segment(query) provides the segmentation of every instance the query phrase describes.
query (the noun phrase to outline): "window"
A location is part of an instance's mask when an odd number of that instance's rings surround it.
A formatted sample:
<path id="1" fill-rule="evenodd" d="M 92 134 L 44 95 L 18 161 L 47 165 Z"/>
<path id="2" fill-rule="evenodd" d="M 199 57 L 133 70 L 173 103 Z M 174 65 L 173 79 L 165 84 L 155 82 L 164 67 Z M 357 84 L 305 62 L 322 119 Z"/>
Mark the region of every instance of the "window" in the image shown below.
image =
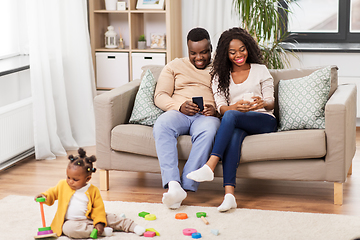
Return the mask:
<path id="1" fill-rule="evenodd" d="M 0 26 L 0 32 L 2 33 L 0 39 L 0 58 L 13 55 L 19 53 L 18 40 L 19 39 L 17 35 L 16 29 L 14 28 L 17 24 L 17 19 L 16 8 L 16 4 L 13 4 L 11 0 L 7 0 L 3 1 L 0 1 L 0 22 L 2 23 Z"/>
<path id="2" fill-rule="evenodd" d="M 0 59 L 1 59 L 26 53 L 27 42 L 26 29 L 26 14 L 25 1 L 21 0 L 0 0 L 0 38 Z"/>
<path id="3" fill-rule="evenodd" d="M 291 0 L 288 6 L 282 1 L 280 1 L 284 7 L 290 10 L 290 13 L 281 12 L 286 18 L 285 31 L 292 35 L 289 39 L 293 39 L 299 42 L 328 43 L 360 43 L 360 0 Z"/>
<path id="4" fill-rule="evenodd" d="M 360 0 L 351 0 L 350 20 L 350 32 L 353 33 L 360 33 Z"/>

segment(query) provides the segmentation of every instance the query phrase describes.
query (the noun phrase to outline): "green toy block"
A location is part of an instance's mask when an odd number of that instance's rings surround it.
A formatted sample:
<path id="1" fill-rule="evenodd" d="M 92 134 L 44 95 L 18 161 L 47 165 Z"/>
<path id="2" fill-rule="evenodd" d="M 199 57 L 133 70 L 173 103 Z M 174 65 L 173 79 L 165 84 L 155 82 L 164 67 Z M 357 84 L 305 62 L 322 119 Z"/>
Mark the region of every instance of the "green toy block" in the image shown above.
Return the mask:
<path id="1" fill-rule="evenodd" d="M 160 236 L 159 232 L 158 232 L 153 228 L 148 228 L 147 227 L 146 232 L 148 231 L 155 232 L 156 236 Z"/>
<path id="2" fill-rule="evenodd" d="M 95 227 L 90 235 L 90 238 L 97 239 L 97 237 L 98 231 Z"/>
<path id="3" fill-rule="evenodd" d="M 146 212 L 142 211 L 144 212 L 141 212 L 137 215 L 140 217 L 146 218 L 144 217 L 149 214 L 151 213 Z"/>
<path id="4" fill-rule="evenodd" d="M 51 230 L 51 226 L 47 227 L 38 228 L 38 232 L 48 231 Z"/>
<path id="5" fill-rule="evenodd" d="M 203 216 L 204 217 L 206 217 L 206 213 L 204 212 L 197 212 L 196 214 L 197 218 L 199 218 Z"/>
<path id="6" fill-rule="evenodd" d="M 36 202 L 45 202 L 45 198 L 43 197 L 38 197 L 40 198 L 36 198 Z"/>

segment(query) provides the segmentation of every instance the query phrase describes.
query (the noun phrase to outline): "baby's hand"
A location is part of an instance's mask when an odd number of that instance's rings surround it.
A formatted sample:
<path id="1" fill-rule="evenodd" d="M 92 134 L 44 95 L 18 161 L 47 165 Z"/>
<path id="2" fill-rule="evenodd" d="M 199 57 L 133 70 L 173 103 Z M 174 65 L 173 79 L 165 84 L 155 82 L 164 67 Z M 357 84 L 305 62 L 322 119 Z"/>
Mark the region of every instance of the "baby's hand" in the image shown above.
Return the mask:
<path id="1" fill-rule="evenodd" d="M 98 231 L 98 236 L 101 236 L 104 231 L 105 224 L 100 222 L 101 223 L 97 223 L 95 226 L 95 227 Z"/>
<path id="2" fill-rule="evenodd" d="M 40 195 L 35 196 L 34 200 L 36 201 L 37 198 L 41 198 L 41 197 L 45 198 L 45 202 L 46 200 L 46 196 L 42 194 L 38 194 Z"/>

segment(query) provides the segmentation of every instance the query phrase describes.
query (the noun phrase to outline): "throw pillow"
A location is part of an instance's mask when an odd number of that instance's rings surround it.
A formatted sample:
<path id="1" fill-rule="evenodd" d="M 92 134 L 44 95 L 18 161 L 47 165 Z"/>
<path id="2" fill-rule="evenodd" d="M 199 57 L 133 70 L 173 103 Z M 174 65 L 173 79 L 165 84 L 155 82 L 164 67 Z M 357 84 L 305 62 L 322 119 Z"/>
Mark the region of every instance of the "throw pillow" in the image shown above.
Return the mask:
<path id="1" fill-rule="evenodd" d="M 331 66 L 317 70 L 308 76 L 301 78 L 286 80 L 280 80 L 278 91 L 279 117 L 279 131 L 293 130 L 298 129 L 314 129 L 325 128 L 325 105 L 328 99 L 331 82 L 330 78 Z"/>
<path id="2" fill-rule="evenodd" d="M 135 100 L 134 106 L 132 112 L 129 123 L 146 125 L 153 126 L 156 120 L 163 112 L 163 111 L 154 104 L 154 93 L 156 84 L 156 80 L 153 75 L 149 68 L 145 73 L 140 84 L 139 89 L 136 95 Z"/>

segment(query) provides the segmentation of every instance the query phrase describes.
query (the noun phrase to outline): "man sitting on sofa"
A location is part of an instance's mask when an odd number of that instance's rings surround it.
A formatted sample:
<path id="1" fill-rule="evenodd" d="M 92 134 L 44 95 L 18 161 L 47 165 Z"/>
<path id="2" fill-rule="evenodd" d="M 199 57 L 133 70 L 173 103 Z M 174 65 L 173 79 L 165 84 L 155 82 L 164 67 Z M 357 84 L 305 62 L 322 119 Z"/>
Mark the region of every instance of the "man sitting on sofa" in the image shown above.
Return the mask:
<path id="1" fill-rule="evenodd" d="M 156 121 L 153 129 L 153 133 L 155 140 L 157 155 L 159 160 L 161 171 L 163 188 L 168 188 L 167 192 L 163 194 L 162 202 L 168 207 L 172 209 L 178 209 L 187 195 L 186 191 L 196 191 L 199 183 L 186 178 L 187 174 L 202 167 L 206 162 L 212 149 L 215 134 L 220 124 L 220 120 L 216 117 L 217 113 L 215 108 L 215 104 L 211 87 L 211 79 L 209 74 L 212 48 L 208 32 L 202 28 L 194 28 L 188 34 L 187 39 L 188 51 L 189 57 L 175 59 L 166 65 L 162 71 L 157 82 L 154 99 L 156 105 L 160 108 L 165 111 Z M 192 148 L 185 165 L 181 177 L 178 168 L 178 161 L 177 138 L 181 135 L 191 135 L 192 143 Z M 197 104 L 193 103 L 191 99 L 197 96 L 203 97 L 205 107 L 201 113 Z"/>

